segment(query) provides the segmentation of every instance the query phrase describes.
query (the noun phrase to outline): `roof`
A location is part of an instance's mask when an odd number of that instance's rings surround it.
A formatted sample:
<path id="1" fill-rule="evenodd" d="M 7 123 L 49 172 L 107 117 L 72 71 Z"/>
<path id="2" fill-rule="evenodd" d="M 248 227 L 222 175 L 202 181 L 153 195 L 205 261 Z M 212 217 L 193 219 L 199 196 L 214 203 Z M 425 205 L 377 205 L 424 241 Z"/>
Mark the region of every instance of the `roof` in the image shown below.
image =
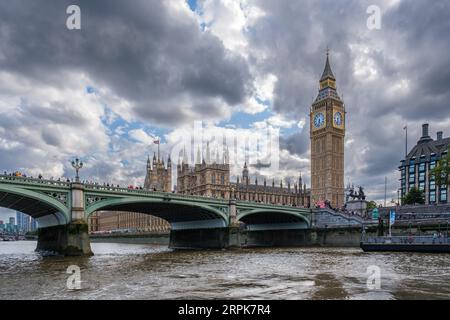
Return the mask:
<path id="1" fill-rule="evenodd" d="M 331 69 L 330 63 L 329 60 L 329 54 L 327 51 L 327 56 L 326 61 L 325 68 L 321 78 L 320 81 L 322 81 L 328 78 L 330 78 L 334 80 L 336 80 L 334 75 Z"/>
<path id="2" fill-rule="evenodd" d="M 410 160 L 414 160 L 417 162 L 426 161 L 430 161 L 432 153 L 439 159 L 443 153 L 448 150 L 450 143 L 450 137 L 439 140 L 427 139 L 421 139 L 413 149 L 409 153 L 406 158 L 406 162 L 409 163 Z"/>

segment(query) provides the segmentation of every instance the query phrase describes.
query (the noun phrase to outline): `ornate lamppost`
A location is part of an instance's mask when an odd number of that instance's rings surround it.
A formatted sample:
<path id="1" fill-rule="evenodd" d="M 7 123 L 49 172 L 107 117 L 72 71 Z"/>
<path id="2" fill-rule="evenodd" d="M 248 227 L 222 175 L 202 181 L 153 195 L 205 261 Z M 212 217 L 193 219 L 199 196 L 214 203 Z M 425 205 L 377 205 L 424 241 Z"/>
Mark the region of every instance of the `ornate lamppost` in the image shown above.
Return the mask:
<path id="1" fill-rule="evenodd" d="M 76 158 L 75 160 L 71 162 L 72 166 L 76 171 L 76 176 L 75 181 L 78 182 L 79 182 L 79 171 L 83 166 L 83 162 Z"/>

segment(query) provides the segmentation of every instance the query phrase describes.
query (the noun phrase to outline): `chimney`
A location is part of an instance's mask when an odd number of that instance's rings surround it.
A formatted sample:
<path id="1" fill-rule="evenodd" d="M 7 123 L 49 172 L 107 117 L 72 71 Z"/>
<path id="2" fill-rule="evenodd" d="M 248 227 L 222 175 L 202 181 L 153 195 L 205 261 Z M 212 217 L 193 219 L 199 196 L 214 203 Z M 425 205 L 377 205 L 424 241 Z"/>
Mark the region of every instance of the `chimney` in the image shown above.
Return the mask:
<path id="1" fill-rule="evenodd" d="M 422 137 L 424 138 L 429 136 L 429 124 L 423 124 L 422 127 Z"/>
<path id="2" fill-rule="evenodd" d="M 438 141 L 442 140 L 443 136 L 443 132 L 442 131 L 438 131 L 440 132 L 437 132 L 437 139 Z"/>

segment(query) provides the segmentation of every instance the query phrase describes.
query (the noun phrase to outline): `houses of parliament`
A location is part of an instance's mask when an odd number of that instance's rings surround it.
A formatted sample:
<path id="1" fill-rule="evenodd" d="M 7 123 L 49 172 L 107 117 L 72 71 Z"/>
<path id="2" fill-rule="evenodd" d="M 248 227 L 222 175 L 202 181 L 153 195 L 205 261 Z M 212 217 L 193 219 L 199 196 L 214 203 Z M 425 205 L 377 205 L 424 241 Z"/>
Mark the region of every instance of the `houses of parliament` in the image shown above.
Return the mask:
<path id="1" fill-rule="evenodd" d="M 283 176 L 279 180 L 279 184 L 275 184 L 275 179 L 268 183 L 265 178 L 260 182 L 256 177 L 252 180 L 247 162 L 243 163 L 242 174 L 232 183 L 230 179 L 230 168 L 228 151 L 224 149 L 222 159 L 217 151 L 212 156 L 208 142 L 204 155 L 198 150 L 194 166 L 189 164 L 186 152 L 184 152 L 176 167 L 177 178 L 176 183 L 172 191 L 172 162 L 169 155 L 166 162 L 161 158 L 158 150 L 158 155 L 154 154 L 151 162 L 148 157 L 144 185 L 144 189 L 153 191 L 174 192 L 189 195 L 195 195 L 228 199 L 233 196 L 239 200 L 291 206 L 306 207 L 316 206 L 320 202 L 329 201 L 331 206 L 338 208 L 344 206 L 344 164 L 345 106 L 336 89 L 336 79 L 331 69 L 328 51 L 325 66 L 319 82 L 319 92 L 310 110 L 311 170 L 311 189 L 307 188 L 300 175 L 293 184 L 289 181 L 283 186 Z M 147 231 L 169 231 L 169 224 L 165 221 L 156 217 L 135 213 L 105 212 L 100 214 L 94 214 L 91 219 L 91 231 L 131 228 Z M 107 222 L 102 227 L 102 219 Z"/>

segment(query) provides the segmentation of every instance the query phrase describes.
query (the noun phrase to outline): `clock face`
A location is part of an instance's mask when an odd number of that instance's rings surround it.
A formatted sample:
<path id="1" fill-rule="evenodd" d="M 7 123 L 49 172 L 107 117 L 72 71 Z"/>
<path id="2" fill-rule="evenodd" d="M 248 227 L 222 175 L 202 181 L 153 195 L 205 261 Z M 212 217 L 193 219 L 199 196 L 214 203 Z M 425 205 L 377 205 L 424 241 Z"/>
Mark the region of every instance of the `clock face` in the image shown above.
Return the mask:
<path id="1" fill-rule="evenodd" d="M 325 118 L 323 113 L 319 113 L 315 115 L 314 120 L 314 125 L 317 129 L 318 128 L 322 127 L 325 121 Z"/>
<path id="2" fill-rule="evenodd" d="M 334 119 L 335 125 L 340 126 L 342 125 L 342 114 L 340 112 L 336 112 L 334 115 Z"/>

